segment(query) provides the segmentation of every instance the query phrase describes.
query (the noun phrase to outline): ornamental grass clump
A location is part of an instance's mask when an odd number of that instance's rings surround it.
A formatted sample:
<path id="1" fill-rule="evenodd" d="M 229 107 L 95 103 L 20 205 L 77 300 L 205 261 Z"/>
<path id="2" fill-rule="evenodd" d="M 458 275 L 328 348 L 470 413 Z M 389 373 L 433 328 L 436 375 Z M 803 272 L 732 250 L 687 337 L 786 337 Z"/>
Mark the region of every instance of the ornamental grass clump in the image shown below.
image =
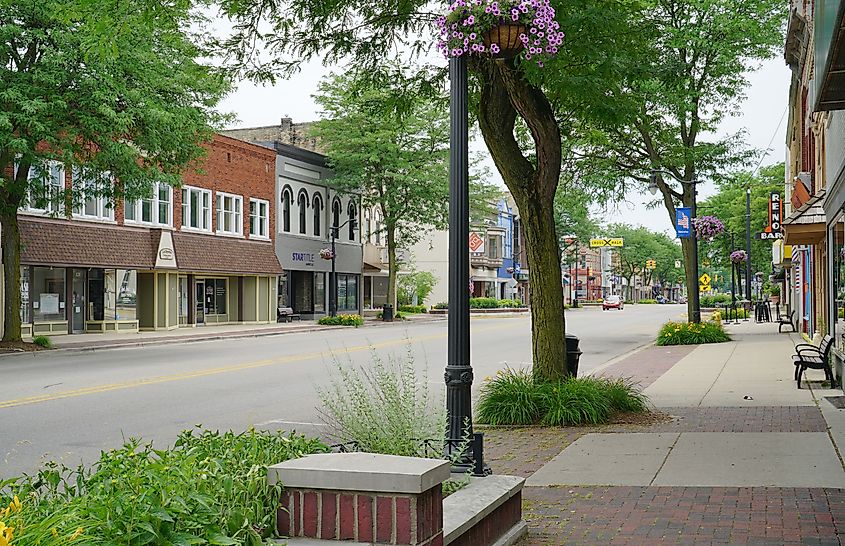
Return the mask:
<path id="1" fill-rule="evenodd" d="M 449 6 L 449 13 L 438 18 L 436 22 L 440 36 L 437 47 L 445 57 L 459 57 L 464 55 L 487 56 L 498 56 L 507 45 L 493 42 L 489 34 L 492 29 L 505 25 L 515 25 L 520 26 L 519 41 L 524 49 L 524 60 L 534 60 L 541 68 L 545 59 L 557 54 L 565 36 L 555 18 L 555 12 L 548 0 L 458 0 Z"/>
<path id="2" fill-rule="evenodd" d="M 477 421 L 481 424 L 498 425 L 521 425 L 572 426 L 607 423 L 616 412 L 648 412 L 648 399 L 632 381 L 621 379 L 590 376 L 571 378 L 556 382 L 536 381 L 531 373 L 525 370 L 506 369 L 497 373 L 495 377 L 485 379 L 476 410 Z"/>
<path id="3" fill-rule="evenodd" d="M 715 321 L 696 323 L 675 322 L 671 321 L 663 325 L 659 333 L 656 341 L 656 345 L 661 346 L 702 344 L 727 342 L 731 340 L 730 336 L 726 333 L 720 321 Z"/>

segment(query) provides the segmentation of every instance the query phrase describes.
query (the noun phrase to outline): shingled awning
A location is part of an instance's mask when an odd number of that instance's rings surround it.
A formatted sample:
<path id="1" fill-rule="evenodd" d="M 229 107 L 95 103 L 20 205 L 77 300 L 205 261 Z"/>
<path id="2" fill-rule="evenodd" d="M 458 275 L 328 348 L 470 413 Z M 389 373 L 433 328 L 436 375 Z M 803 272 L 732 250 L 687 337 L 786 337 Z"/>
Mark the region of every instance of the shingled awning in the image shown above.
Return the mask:
<path id="1" fill-rule="evenodd" d="M 158 246 L 158 234 L 146 229 L 94 223 L 22 216 L 18 220 L 21 239 L 21 263 L 32 265 L 142 269 L 152 269 L 155 264 L 155 256 Z"/>
<path id="2" fill-rule="evenodd" d="M 793 211 L 783 223 L 784 233 L 784 245 L 816 245 L 822 242 L 826 233 L 826 216 L 823 206 L 825 190 L 820 190 L 799 208 Z"/>
<path id="3" fill-rule="evenodd" d="M 173 243 L 178 269 L 194 272 L 279 275 L 283 272 L 272 243 L 235 238 L 174 232 Z"/>

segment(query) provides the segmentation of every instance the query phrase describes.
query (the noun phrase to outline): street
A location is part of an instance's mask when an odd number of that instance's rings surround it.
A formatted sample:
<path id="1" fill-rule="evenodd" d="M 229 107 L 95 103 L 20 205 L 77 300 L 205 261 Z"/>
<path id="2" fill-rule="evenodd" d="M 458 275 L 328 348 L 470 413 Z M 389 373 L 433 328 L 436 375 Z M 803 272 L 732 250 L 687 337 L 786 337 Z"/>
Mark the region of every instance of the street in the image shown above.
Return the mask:
<path id="1" fill-rule="evenodd" d="M 365 366 L 373 350 L 383 356 L 406 354 L 409 343 L 418 369 L 427 369 L 432 392 L 442 396 L 442 372 L 446 356 L 446 320 L 431 321 L 265 337 L 90 351 L 62 351 L 11 355 L 0 358 L 0 479 L 34 470 L 45 460 L 60 460 L 68 465 L 95 460 L 100 450 L 114 448 L 130 437 L 141 437 L 161 445 L 171 442 L 179 431 L 201 424 L 208 428 L 242 430 L 250 426 L 297 431 L 320 435 L 317 388 L 328 384 L 333 358 Z M 664 320 L 680 317 L 686 310 L 682 305 L 642 305 L 605 313 L 598 307 L 567 312 L 568 331 L 581 338 L 581 372 L 588 372 L 651 341 Z M 530 322 L 527 316 L 503 317 L 478 317 L 472 319 L 472 358 L 476 392 L 484 378 L 505 367 L 530 366 Z"/>

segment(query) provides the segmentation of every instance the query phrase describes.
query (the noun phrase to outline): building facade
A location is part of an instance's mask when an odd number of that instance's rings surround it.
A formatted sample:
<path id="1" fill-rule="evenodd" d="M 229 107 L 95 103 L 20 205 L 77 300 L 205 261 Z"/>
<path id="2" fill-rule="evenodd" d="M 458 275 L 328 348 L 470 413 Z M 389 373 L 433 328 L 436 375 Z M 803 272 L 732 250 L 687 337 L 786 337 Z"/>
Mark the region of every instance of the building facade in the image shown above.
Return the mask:
<path id="1" fill-rule="evenodd" d="M 786 62 L 792 70 L 790 94 L 790 120 L 787 137 L 786 211 L 784 225 L 785 241 L 774 250 L 784 267 L 783 293 L 788 312 L 795 312 L 798 329 L 810 335 L 832 333 L 835 340 L 833 355 L 837 377 L 842 377 L 842 363 L 845 358 L 845 325 L 842 318 L 845 289 L 845 31 L 845 0 L 794 0 L 791 4 L 785 51 Z"/>
<path id="2" fill-rule="evenodd" d="M 80 170 L 53 163 L 44 166 L 48 176 L 40 177 L 35 168 L 30 172 L 32 197 L 19 213 L 21 240 L 21 313 L 24 335 L 161 330 L 210 324 L 275 322 L 276 277 L 283 272 L 273 249 L 273 191 L 275 154 L 263 148 L 216 134 L 198 171 L 186 174 L 180 189 L 164 185 L 152 187 L 149 197 L 112 204 L 102 197 L 85 197 L 85 188 L 114 181 L 87 179 Z M 83 197 L 77 202 L 64 199 L 70 188 Z"/>

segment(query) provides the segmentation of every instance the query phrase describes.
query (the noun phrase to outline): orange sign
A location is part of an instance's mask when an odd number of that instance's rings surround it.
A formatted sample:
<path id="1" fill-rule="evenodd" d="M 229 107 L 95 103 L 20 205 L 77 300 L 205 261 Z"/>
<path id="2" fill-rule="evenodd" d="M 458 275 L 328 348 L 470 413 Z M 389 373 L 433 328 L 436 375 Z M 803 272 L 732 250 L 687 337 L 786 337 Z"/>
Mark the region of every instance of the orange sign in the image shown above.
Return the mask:
<path id="1" fill-rule="evenodd" d="M 798 178 L 795 178 L 791 199 L 791 203 L 794 209 L 798 209 L 809 200 L 811 196 L 807 187 L 803 181 Z"/>
<path id="2" fill-rule="evenodd" d="M 484 240 L 481 236 L 474 232 L 471 232 L 469 238 L 469 248 L 472 253 L 484 253 Z"/>

